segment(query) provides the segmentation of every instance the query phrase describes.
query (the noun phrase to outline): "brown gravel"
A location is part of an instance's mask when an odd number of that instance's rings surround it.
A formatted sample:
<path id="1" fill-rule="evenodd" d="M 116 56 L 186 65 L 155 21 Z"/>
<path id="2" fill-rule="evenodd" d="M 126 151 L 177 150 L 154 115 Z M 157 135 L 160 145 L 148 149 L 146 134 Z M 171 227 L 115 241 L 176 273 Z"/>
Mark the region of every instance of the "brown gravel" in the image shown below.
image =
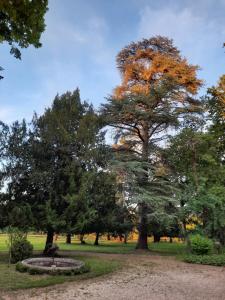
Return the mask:
<path id="1" fill-rule="evenodd" d="M 2 295 L 2 299 L 7 300 L 70 300 L 74 299 L 79 300 L 132 300 L 136 299 L 149 300 L 180 300 L 187 299 L 196 300 L 200 299 L 209 300 L 225 300 L 225 268 L 199 265 L 188 264 L 178 261 L 171 257 L 163 256 L 155 256 L 143 254 L 141 255 L 108 255 L 109 258 L 114 258 L 125 262 L 125 267 L 115 273 L 105 276 L 78 282 L 72 282 L 46 288 L 34 289 L 19 291 Z M 107 257 L 107 254 L 91 254 L 95 256 L 102 256 Z"/>

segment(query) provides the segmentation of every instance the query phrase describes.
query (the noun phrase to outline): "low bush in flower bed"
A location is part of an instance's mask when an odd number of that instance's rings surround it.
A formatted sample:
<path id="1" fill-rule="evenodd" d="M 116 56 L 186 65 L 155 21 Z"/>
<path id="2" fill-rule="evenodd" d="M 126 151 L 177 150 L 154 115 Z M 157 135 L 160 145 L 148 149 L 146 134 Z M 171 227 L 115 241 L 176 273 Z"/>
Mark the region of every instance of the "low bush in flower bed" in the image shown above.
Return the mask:
<path id="1" fill-rule="evenodd" d="M 221 254 L 205 255 L 196 255 L 191 254 L 184 256 L 183 259 L 185 262 L 199 264 L 209 265 L 220 266 L 225 266 L 225 254 Z"/>

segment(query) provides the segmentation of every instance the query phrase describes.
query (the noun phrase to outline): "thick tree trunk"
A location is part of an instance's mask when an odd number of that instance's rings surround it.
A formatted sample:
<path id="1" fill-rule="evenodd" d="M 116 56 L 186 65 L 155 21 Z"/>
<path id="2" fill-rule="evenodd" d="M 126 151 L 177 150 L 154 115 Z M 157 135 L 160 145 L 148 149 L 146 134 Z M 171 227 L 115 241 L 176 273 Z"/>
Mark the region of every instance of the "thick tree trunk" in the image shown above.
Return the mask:
<path id="1" fill-rule="evenodd" d="M 98 246 L 99 244 L 99 232 L 96 232 L 96 236 L 95 240 L 94 245 Z"/>
<path id="2" fill-rule="evenodd" d="M 69 232 L 66 236 L 66 244 L 71 244 L 71 235 Z"/>
<path id="3" fill-rule="evenodd" d="M 80 243 L 82 244 L 86 244 L 84 240 L 84 234 L 80 234 Z"/>
<path id="4" fill-rule="evenodd" d="M 148 224 L 147 215 L 148 205 L 144 202 L 142 202 L 138 204 L 139 216 L 138 233 L 139 231 L 138 241 L 136 247 L 136 249 L 141 249 L 145 250 L 148 249 Z M 143 141 L 142 146 L 142 160 L 147 163 L 149 156 L 149 128 L 147 122 L 144 121 L 142 127 L 141 133 Z M 148 180 L 148 176 L 144 174 L 144 176 L 141 183 L 144 187 L 146 185 Z"/>
<path id="5" fill-rule="evenodd" d="M 173 243 L 173 238 L 171 236 L 169 241 L 171 242 L 169 243 Z"/>
<path id="6" fill-rule="evenodd" d="M 156 243 L 160 242 L 160 237 L 161 239 L 160 235 L 154 234 L 154 243 Z"/>
<path id="7" fill-rule="evenodd" d="M 148 244 L 147 240 L 148 236 L 146 232 L 144 231 L 146 230 L 142 231 L 140 229 L 139 233 L 138 240 L 136 247 L 136 249 L 140 249 L 147 250 L 148 248 Z"/>
<path id="8" fill-rule="evenodd" d="M 139 236 L 138 234 L 138 239 L 136 247 L 136 249 L 141 249 L 145 250 L 148 249 L 148 240 L 147 223 L 147 214 L 146 216 L 147 205 L 143 202 L 141 203 L 139 203 L 139 219 L 138 230 Z"/>
<path id="9" fill-rule="evenodd" d="M 111 239 L 111 237 L 109 233 L 107 235 L 107 240 L 110 241 Z"/>
<path id="10" fill-rule="evenodd" d="M 49 229 L 47 232 L 47 236 L 46 241 L 45 248 L 43 252 L 45 254 L 47 254 L 48 249 L 53 245 L 54 234 L 54 230 L 53 229 Z"/>

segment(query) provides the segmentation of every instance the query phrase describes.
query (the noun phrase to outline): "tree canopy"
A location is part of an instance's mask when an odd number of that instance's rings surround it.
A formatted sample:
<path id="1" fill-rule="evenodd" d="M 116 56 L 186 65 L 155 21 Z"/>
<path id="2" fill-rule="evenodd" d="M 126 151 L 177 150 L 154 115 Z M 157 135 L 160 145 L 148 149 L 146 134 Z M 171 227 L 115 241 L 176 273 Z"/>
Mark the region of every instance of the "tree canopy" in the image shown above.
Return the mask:
<path id="1" fill-rule="evenodd" d="M 2 0 L 0 2 L 0 43 L 7 42 L 10 46 L 10 53 L 16 58 L 21 59 L 21 48 L 26 48 L 31 45 L 37 48 L 41 46 L 40 37 L 45 28 L 44 16 L 48 8 L 48 0 L 18 0 L 14 1 Z"/>

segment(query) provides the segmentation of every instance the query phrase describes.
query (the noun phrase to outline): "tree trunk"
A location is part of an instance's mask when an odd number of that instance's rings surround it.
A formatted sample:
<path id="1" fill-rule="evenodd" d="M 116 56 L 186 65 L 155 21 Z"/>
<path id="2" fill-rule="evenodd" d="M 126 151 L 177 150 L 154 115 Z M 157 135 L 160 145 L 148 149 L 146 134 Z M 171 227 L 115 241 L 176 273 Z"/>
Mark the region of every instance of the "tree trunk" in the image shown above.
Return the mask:
<path id="1" fill-rule="evenodd" d="M 107 240 L 110 241 L 111 239 L 111 237 L 109 233 L 107 235 Z"/>
<path id="2" fill-rule="evenodd" d="M 144 250 L 148 249 L 148 240 L 147 223 L 147 214 L 146 216 L 147 205 L 143 202 L 141 203 L 139 203 L 139 219 L 138 230 L 139 236 L 138 234 L 138 239 L 136 247 L 136 249 L 144 249 Z"/>
<path id="3" fill-rule="evenodd" d="M 54 231 L 53 229 L 49 229 L 47 232 L 47 236 L 46 241 L 45 248 L 43 252 L 43 254 L 47 254 L 47 252 L 50 247 L 52 247 L 53 243 L 54 235 Z"/>
<path id="4" fill-rule="evenodd" d="M 128 234 L 126 232 L 124 235 L 124 243 L 127 244 Z"/>
<path id="5" fill-rule="evenodd" d="M 160 235 L 154 234 L 154 243 L 156 243 L 160 242 L 160 237 L 161 239 Z"/>
<path id="6" fill-rule="evenodd" d="M 99 232 L 96 232 L 96 236 L 95 240 L 94 245 L 98 246 L 99 244 Z"/>
<path id="7" fill-rule="evenodd" d="M 71 244 L 71 235 L 69 232 L 66 236 L 66 244 Z"/>
<path id="8" fill-rule="evenodd" d="M 187 233 L 187 227 L 186 229 L 187 226 L 185 218 L 182 222 L 183 231 L 183 235 L 184 235 L 182 238 L 183 241 L 186 241 L 187 239 L 188 234 Z"/>
<path id="9" fill-rule="evenodd" d="M 222 246 L 224 246 L 225 244 L 225 231 L 223 227 L 221 230 L 220 228 L 219 235 L 219 240 Z"/>
<path id="10" fill-rule="evenodd" d="M 173 238 L 171 236 L 169 241 L 171 242 L 169 243 L 173 243 Z"/>
<path id="11" fill-rule="evenodd" d="M 82 244 L 86 244 L 86 242 L 84 240 L 84 234 L 80 234 L 80 243 Z"/>
<path id="12" fill-rule="evenodd" d="M 140 229 L 139 233 L 138 240 L 136 247 L 136 249 L 140 249 L 147 250 L 148 248 L 147 237 L 148 237 L 146 232 L 144 231 L 146 230 L 142 231 Z"/>
<path id="13" fill-rule="evenodd" d="M 136 247 L 136 249 L 144 249 L 144 250 L 148 249 L 148 225 L 147 214 L 148 206 L 145 202 L 141 202 L 138 206 L 139 216 L 138 233 L 139 233 L 138 237 L 138 241 Z M 142 160 L 147 163 L 149 156 L 149 130 L 148 123 L 144 120 L 142 127 L 141 134 L 143 139 L 142 148 Z M 148 176 L 144 174 L 144 176 L 141 183 L 144 187 L 146 185 L 148 180 Z"/>

